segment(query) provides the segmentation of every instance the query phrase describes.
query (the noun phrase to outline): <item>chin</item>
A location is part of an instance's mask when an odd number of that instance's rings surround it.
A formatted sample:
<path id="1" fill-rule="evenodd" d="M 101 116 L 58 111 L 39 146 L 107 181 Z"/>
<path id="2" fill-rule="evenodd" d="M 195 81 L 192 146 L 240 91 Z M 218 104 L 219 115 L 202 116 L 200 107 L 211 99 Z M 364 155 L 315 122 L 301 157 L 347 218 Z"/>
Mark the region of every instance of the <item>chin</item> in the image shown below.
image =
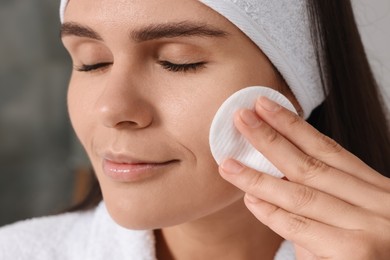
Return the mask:
<path id="1" fill-rule="evenodd" d="M 242 194 L 235 199 L 224 203 L 217 203 L 209 205 L 205 205 L 205 203 L 194 204 L 190 205 L 187 203 L 184 205 L 171 205 L 171 208 L 163 202 L 155 203 L 154 205 L 146 204 L 129 203 L 125 204 L 118 203 L 118 201 L 114 201 L 114 203 L 110 203 L 110 201 L 105 200 L 107 209 L 112 219 L 119 225 L 127 229 L 134 230 L 152 230 L 175 226 L 197 220 L 224 210 L 224 209 L 237 202 L 243 204 L 242 199 Z"/>
<path id="2" fill-rule="evenodd" d="M 155 208 L 154 210 L 132 207 L 121 207 L 117 205 L 113 205 L 107 202 L 106 204 L 107 209 L 112 219 L 119 225 L 127 229 L 136 230 L 151 230 L 178 225 L 186 222 L 191 220 L 185 217 L 177 217 L 182 214 L 173 210 L 169 211 L 169 209 L 159 209 Z"/>
<path id="3" fill-rule="evenodd" d="M 242 200 L 243 192 L 227 183 L 220 187 L 207 185 L 200 187 L 196 187 L 188 185 L 182 188 L 177 188 L 177 185 L 164 185 L 160 183 L 155 184 L 146 182 L 130 186 L 113 184 L 109 182 L 103 182 L 101 185 L 104 201 L 107 209 L 112 219 L 119 225 L 125 228 L 133 230 L 152 230 L 175 226 L 194 221 L 224 210 L 239 201 L 243 204 Z M 199 194 L 199 190 L 205 191 Z"/>
<path id="4" fill-rule="evenodd" d="M 188 221 L 185 214 L 180 211 L 187 210 L 182 207 L 175 208 L 164 203 L 164 199 L 160 200 L 153 199 L 149 200 L 144 198 L 148 196 L 135 196 L 135 194 L 124 196 L 124 194 L 115 194 L 110 193 L 106 197 L 103 192 L 104 201 L 109 214 L 114 221 L 119 225 L 125 228 L 133 230 L 151 230 L 176 225 Z M 122 199 L 117 199 L 121 197 L 120 195 L 122 195 Z"/>

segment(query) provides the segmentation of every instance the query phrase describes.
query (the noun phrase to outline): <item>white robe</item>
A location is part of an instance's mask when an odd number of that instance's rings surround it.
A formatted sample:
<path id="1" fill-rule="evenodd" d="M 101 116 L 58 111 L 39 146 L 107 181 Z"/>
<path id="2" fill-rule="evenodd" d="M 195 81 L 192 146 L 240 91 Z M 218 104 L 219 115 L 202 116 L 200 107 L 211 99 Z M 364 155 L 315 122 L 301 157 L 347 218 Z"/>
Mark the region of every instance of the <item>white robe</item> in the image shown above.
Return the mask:
<path id="1" fill-rule="evenodd" d="M 60 215 L 37 218 L 23 221 L 0 228 L 0 260 L 98 260 L 156 260 L 155 251 L 155 241 L 153 231 L 136 231 L 126 229 L 116 224 L 109 215 L 103 202 L 95 209 L 83 212 L 66 213 Z M 285 241 L 281 246 L 275 257 L 276 260 L 291 260 L 295 259 L 293 246 L 289 242 Z"/>

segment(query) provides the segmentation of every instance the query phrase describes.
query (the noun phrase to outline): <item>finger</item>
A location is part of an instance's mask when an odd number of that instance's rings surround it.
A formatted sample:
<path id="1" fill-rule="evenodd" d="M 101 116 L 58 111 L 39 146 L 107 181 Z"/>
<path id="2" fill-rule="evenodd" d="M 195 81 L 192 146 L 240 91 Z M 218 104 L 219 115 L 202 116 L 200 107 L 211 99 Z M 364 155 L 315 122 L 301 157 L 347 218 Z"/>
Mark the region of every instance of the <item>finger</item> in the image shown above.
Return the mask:
<path id="1" fill-rule="evenodd" d="M 317 256 L 306 249 L 298 245 L 295 245 L 295 251 L 296 259 L 313 260 L 317 260 L 318 258 Z"/>
<path id="2" fill-rule="evenodd" d="M 335 255 L 334 251 L 340 248 L 340 241 L 348 241 L 350 236 L 346 230 L 321 223 L 286 211 L 276 206 L 264 201 L 254 199 L 250 196 L 246 195 L 244 199 L 246 205 L 255 217 L 275 232 L 287 240 L 291 241 L 295 244 L 306 249 L 307 251 L 315 253 L 316 256 L 321 259 L 331 259 Z"/>
<path id="3" fill-rule="evenodd" d="M 297 115 L 275 103 L 265 97 L 260 97 L 256 105 L 256 111 L 260 116 L 266 122 L 285 137 L 296 145 L 300 149 L 307 154 L 329 165 L 360 178 L 365 181 L 388 190 L 390 189 L 388 181 L 384 182 L 385 177 L 380 175 L 354 155 L 346 150 L 333 140 L 321 133 Z"/>
<path id="4" fill-rule="evenodd" d="M 222 163 L 220 169 L 222 177 L 245 192 L 270 203 L 287 211 L 308 218 L 330 225 L 347 229 L 351 229 L 360 228 L 366 224 L 366 215 L 365 211 L 361 209 L 329 195 L 306 186 L 291 182 L 282 180 L 266 174 L 260 173 L 250 168 L 244 166 L 233 160 L 227 160 Z"/>
<path id="5" fill-rule="evenodd" d="M 240 110 L 235 117 L 235 123 L 237 128 L 248 140 L 252 145 L 268 159 L 282 172 L 286 175 L 289 180 L 309 186 L 339 198 L 351 204 L 366 208 L 368 207 L 374 209 L 378 212 L 383 211 L 383 203 L 390 206 L 390 200 L 386 192 L 382 189 L 363 180 L 359 179 L 354 175 L 348 174 L 325 163 L 305 153 L 261 119 L 252 111 L 248 110 Z M 247 123 L 251 120 L 256 123 L 254 128 Z M 348 162 L 348 158 L 344 158 Z M 380 198 L 385 200 L 377 200 Z"/>

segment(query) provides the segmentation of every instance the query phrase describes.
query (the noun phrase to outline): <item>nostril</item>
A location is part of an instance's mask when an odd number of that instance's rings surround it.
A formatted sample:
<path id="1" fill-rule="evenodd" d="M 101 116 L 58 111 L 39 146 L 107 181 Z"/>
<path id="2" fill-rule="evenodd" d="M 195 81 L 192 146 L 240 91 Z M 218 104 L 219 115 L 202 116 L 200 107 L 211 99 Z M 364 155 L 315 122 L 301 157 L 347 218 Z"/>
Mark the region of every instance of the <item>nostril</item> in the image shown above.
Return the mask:
<path id="1" fill-rule="evenodd" d="M 136 129 L 148 127 L 153 122 L 153 117 L 151 109 L 142 109 L 142 112 L 136 110 L 129 107 L 113 107 L 109 109 L 105 108 L 100 110 L 100 120 L 103 125 L 108 128 L 131 128 Z"/>
<path id="2" fill-rule="evenodd" d="M 129 91 L 128 88 L 120 87 L 125 85 L 114 84 L 106 87 L 95 104 L 95 108 L 100 122 L 103 126 L 110 128 L 122 127 L 135 128 L 143 128 L 149 126 L 153 120 L 154 106 L 150 99 L 136 92 L 135 90 Z"/>
<path id="3" fill-rule="evenodd" d="M 115 125 L 118 127 L 129 127 L 133 128 L 138 126 L 138 123 L 131 121 L 122 121 L 120 122 L 119 122 Z"/>

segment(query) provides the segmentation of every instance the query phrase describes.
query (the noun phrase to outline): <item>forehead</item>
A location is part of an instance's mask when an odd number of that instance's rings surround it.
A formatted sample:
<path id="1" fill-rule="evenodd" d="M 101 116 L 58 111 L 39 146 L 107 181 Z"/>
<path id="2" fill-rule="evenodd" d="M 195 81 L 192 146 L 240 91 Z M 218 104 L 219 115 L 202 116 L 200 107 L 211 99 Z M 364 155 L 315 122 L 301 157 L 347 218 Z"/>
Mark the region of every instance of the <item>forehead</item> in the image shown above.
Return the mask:
<path id="1" fill-rule="evenodd" d="M 89 24 L 103 24 L 111 28 L 123 25 L 134 27 L 141 26 L 147 23 L 165 23 L 186 20 L 199 21 L 206 22 L 210 24 L 219 24 L 222 26 L 233 26 L 224 18 L 213 10 L 196 0 L 119 0 L 73 0 L 69 2 L 65 12 L 65 21 L 72 21 Z"/>

